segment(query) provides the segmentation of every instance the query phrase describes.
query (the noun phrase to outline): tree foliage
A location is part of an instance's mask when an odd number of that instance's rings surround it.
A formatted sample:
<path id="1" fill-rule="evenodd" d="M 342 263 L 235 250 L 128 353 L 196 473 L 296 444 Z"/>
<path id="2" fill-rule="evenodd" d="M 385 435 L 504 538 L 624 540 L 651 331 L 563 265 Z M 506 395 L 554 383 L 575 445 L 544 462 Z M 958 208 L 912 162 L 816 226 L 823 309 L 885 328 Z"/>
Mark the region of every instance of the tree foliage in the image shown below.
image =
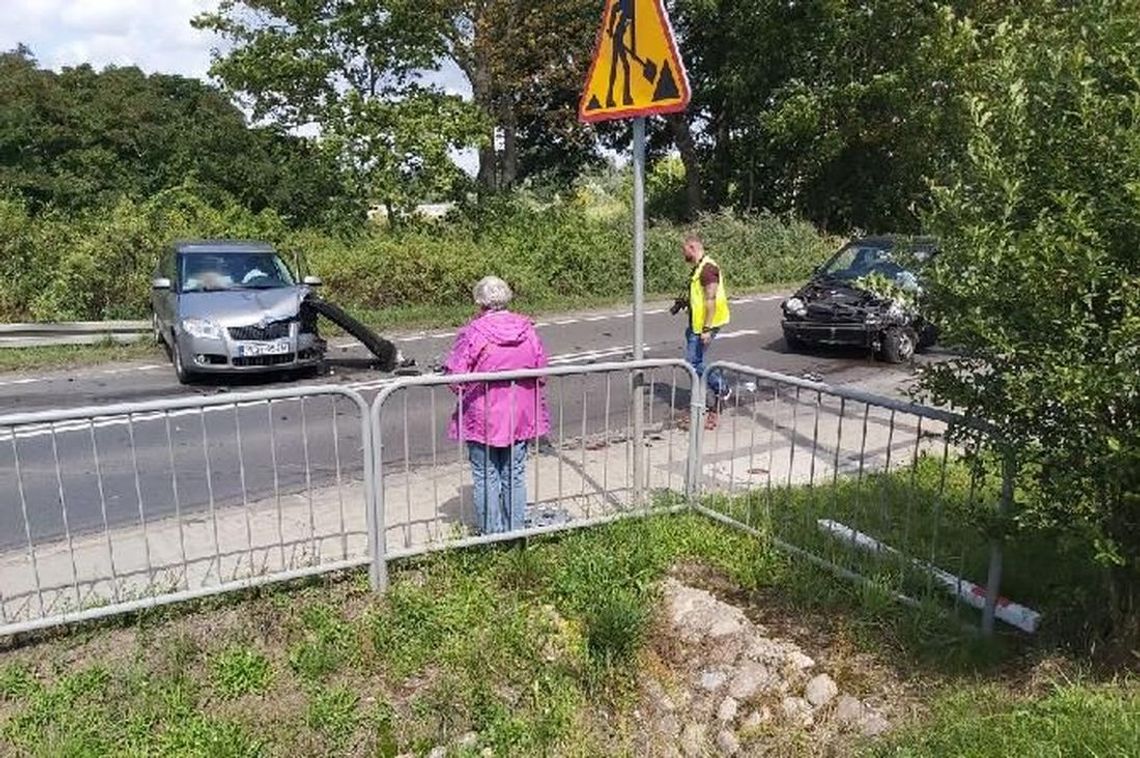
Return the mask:
<path id="1" fill-rule="evenodd" d="M 1112 578 L 1114 632 L 1134 644 L 1140 637 L 1140 349 L 1140 28 L 1140 4 L 1134 0 L 1090 0 L 1081 3 L 1039 2 L 1026 20 L 1002 23 L 990 34 L 981 35 L 963 23 L 963 31 L 976 37 L 979 55 L 967 79 L 969 128 L 967 148 L 937 189 L 930 225 L 946 242 L 929 293 L 948 343 L 961 347 L 964 357 L 928 368 L 921 383 L 929 396 L 990 420 L 1003 431 L 995 444 L 1016 451 L 1027 482 L 1018 518 L 1023 526 L 1082 530 L 1093 535 Z"/>
<path id="2" fill-rule="evenodd" d="M 205 199 L 222 204 L 232 198 L 255 212 L 271 208 L 295 225 L 320 225 L 363 214 L 361 204 L 345 191 L 339 170 L 314 141 L 293 137 L 275 128 L 249 129 L 242 114 L 220 91 L 195 79 L 158 74 L 147 76 L 134 67 L 96 70 L 86 65 L 56 73 L 39 68 L 27 47 L 0 54 L 0 191 L 23 198 L 33 210 L 52 208 L 69 211 L 111 206 L 124 196 L 140 199 L 192 181 Z"/>

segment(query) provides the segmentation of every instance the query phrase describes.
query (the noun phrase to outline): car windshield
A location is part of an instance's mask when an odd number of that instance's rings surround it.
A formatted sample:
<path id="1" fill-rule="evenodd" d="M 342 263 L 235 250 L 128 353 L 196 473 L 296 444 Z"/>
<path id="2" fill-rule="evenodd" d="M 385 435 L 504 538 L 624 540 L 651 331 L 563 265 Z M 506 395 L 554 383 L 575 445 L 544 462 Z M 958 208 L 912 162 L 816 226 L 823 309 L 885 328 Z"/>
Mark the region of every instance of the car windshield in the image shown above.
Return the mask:
<path id="1" fill-rule="evenodd" d="M 891 249 L 881 246 L 851 244 L 840 250 L 823 268 L 820 273 L 822 277 L 850 281 L 876 273 L 895 280 L 909 272 L 891 258 Z"/>
<path id="2" fill-rule="evenodd" d="M 273 253 L 197 253 L 181 256 L 180 282 L 182 292 L 194 292 L 281 288 L 295 285 L 295 281 L 291 273 L 279 256 Z"/>

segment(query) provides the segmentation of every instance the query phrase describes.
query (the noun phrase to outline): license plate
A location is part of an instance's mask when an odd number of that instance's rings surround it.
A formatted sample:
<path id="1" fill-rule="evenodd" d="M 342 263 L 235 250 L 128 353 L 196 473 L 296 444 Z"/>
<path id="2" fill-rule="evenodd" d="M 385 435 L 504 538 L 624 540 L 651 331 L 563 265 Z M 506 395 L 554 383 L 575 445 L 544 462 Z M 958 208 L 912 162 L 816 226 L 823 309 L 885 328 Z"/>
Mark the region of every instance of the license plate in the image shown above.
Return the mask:
<path id="1" fill-rule="evenodd" d="M 284 354 L 290 352 L 290 345 L 288 339 L 268 342 L 246 342 L 237 344 L 237 352 L 239 357 L 253 357 L 267 355 L 275 355 Z"/>

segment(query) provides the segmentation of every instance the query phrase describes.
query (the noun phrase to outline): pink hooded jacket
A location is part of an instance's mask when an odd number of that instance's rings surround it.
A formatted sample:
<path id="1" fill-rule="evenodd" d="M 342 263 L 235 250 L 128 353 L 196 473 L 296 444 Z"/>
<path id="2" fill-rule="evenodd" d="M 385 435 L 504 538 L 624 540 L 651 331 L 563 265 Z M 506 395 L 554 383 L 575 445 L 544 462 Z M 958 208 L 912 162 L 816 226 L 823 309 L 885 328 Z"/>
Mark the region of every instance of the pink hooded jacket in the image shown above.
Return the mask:
<path id="1" fill-rule="evenodd" d="M 451 439 L 485 444 L 495 447 L 507 447 L 518 441 L 535 439 L 547 433 L 550 427 L 549 412 L 542 394 L 542 380 L 526 379 L 513 382 L 453 384 L 450 388 L 459 395 L 459 402 L 451 420 L 449 435 Z M 544 348 L 531 320 L 506 310 L 483 312 L 461 329 L 443 369 L 450 374 L 477 373 L 542 368 L 548 365 Z"/>

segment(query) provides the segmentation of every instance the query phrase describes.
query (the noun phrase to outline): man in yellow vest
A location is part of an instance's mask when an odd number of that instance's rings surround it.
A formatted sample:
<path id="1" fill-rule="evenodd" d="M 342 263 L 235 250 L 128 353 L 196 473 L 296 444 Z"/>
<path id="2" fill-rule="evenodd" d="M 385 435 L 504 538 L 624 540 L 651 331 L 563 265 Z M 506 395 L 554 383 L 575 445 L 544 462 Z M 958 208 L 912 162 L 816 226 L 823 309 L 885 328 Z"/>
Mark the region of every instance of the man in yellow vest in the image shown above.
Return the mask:
<path id="1" fill-rule="evenodd" d="M 704 367 L 708 349 L 721 328 L 729 323 L 730 314 L 723 273 L 718 265 L 705 251 L 703 243 L 694 233 L 684 239 L 682 250 L 686 261 L 693 267 L 690 276 L 688 299 L 689 322 L 686 329 L 686 359 L 700 377 L 704 377 Z M 706 419 L 706 429 L 714 429 L 718 422 L 718 410 L 729 397 L 730 391 L 721 373 L 713 371 L 707 378 L 709 409 Z"/>

